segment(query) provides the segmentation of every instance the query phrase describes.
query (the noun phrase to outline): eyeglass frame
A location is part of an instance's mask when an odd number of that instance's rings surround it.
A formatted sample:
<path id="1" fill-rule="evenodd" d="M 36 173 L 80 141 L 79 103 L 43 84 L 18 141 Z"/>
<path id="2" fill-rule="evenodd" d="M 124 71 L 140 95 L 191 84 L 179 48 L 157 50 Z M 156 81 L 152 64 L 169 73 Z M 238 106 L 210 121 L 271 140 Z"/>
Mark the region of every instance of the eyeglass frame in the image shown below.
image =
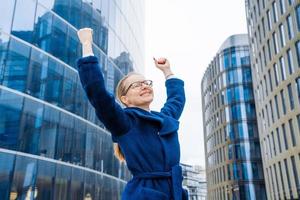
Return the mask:
<path id="1" fill-rule="evenodd" d="M 133 85 L 137 83 L 139 83 L 139 85 L 135 86 L 133 89 L 140 87 L 144 84 L 151 87 L 153 86 L 153 81 L 151 80 L 144 80 L 142 81 L 138 81 L 131 83 L 125 91 L 123 95 L 124 97 L 128 92 L 130 88 L 132 88 Z M 146 84 L 146 82 L 149 82 L 149 84 Z"/>

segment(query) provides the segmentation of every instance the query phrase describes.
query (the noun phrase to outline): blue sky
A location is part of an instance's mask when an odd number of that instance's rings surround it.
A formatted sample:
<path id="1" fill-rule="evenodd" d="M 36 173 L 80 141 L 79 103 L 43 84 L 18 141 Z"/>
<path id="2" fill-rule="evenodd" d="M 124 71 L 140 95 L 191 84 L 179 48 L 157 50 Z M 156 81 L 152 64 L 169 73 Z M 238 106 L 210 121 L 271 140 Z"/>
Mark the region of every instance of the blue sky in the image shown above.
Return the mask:
<path id="1" fill-rule="evenodd" d="M 161 72 L 154 67 L 152 57 L 167 57 L 170 61 L 173 71 L 177 77 L 181 78 L 185 81 L 185 85 L 187 101 L 183 114 L 180 120 L 180 127 L 179 131 L 181 147 L 181 162 L 188 164 L 195 164 L 205 166 L 204 140 L 202 120 L 201 87 L 201 80 L 206 69 L 221 45 L 230 35 L 243 33 L 247 33 L 245 6 L 244 0 L 229 0 L 225 1 L 215 0 L 210 1 L 204 0 L 145 0 L 145 20 L 145 49 L 145 69 L 146 77 L 154 81 L 155 99 L 151 107 L 154 110 L 159 110 L 162 106 L 166 98 L 164 83 L 164 78 Z"/>

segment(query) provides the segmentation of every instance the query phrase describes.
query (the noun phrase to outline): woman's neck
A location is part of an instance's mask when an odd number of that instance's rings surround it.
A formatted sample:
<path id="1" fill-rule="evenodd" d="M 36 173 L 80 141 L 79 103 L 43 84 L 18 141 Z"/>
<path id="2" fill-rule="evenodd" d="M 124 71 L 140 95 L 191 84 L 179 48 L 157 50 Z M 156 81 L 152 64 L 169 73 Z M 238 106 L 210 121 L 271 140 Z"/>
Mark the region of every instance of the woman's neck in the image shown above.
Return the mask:
<path id="1" fill-rule="evenodd" d="M 127 106 L 130 107 L 136 107 L 144 110 L 148 112 L 150 112 L 150 110 L 149 105 L 143 105 L 145 106 L 142 105 L 138 106 L 132 105 Z"/>

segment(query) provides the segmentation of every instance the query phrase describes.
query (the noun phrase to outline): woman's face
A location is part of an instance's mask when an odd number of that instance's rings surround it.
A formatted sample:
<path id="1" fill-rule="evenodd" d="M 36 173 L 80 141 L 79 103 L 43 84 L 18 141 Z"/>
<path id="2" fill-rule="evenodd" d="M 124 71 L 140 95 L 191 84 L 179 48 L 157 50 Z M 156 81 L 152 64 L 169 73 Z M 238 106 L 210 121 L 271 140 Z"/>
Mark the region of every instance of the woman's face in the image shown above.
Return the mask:
<path id="1" fill-rule="evenodd" d="M 152 81 L 146 80 L 145 80 L 144 76 L 138 74 L 134 74 L 130 76 L 124 81 L 125 94 L 121 97 L 122 102 L 124 103 L 129 107 L 133 106 L 136 107 L 149 107 L 150 104 L 153 100 L 154 95 L 153 92 L 152 85 Z"/>

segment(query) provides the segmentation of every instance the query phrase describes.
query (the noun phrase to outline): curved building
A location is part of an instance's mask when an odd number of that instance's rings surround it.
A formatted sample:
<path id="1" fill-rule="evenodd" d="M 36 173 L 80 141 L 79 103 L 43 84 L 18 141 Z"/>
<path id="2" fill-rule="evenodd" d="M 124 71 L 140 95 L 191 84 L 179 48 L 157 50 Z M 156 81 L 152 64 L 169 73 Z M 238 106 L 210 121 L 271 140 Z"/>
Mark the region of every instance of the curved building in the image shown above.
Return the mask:
<path id="1" fill-rule="evenodd" d="M 202 99 L 203 121 L 205 144 L 208 199 L 213 200 L 227 199 L 248 200 L 262 200 L 266 198 L 263 175 L 261 156 L 255 111 L 254 98 L 252 88 L 252 80 L 250 64 L 249 47 L 248 39 L 246 33 L 229 37 L 222 45 L 207 69 L 203 77 L 201 86 L 202 92 Z"/>
<path id="2" fill-rule="evenodd" d="M 300 4 L 299 0 L 274 0 L 270 1 L 262 0 L 246 0 L 246 11 L 250 43 L 254 93 L 257 110 L 258 125 L 262 150 L 262 155 L 267 194 L 269 199 L 300 199 Z"/>
<path id="3" fill-rule="evenodd" d="M 119 199 L 126 183 L 131 176 L 125 165 L 117 160 L 113 154 L 111 135 L 97 118 L 93 108 L 87 99 L 81 86 L 76 67 L 76 61 L 81 55 L 81 48 L 76 32 L 79 28 L 88 27 L 93 27 L 94 51 L 99 60 L 108 90 L 113 93 L 118 82 L 124 75 L 133 70 L 143 73 L 144 55 L 144 2 L 139 1 L 91 0 L 86 1 L 76 0 L 2 0 L 0 6 L 1 19 L 0 24 L 0 200 L 17 199 L 39 199 L 44 200 L 75 199 Z"/>

